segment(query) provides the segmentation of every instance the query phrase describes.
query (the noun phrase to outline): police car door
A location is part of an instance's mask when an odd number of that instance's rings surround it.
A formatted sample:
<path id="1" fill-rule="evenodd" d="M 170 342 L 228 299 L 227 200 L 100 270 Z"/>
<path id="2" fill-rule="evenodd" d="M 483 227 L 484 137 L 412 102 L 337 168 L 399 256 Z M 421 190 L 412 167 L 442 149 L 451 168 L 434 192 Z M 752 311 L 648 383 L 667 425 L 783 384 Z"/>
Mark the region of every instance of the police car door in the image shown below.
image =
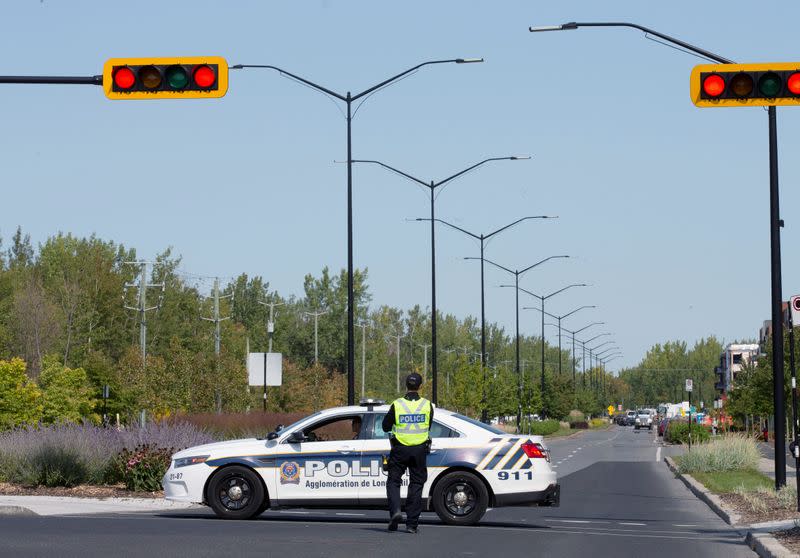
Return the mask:
<path id="1" fill-rule="evenodd" d="M 303 441 L 291 443 L 286 439 L 280 444 L 276 461 L 277 473 L 277 498 L 280 504 L 296 506 L 321 504 L 347 506 L 357 503 L 359 458 L 364 441 L 363 430 L 363 412 L 323 417 L 302 429 Z"/>
<path id="2" fill-rule="evenodd" d="M 385 433 L 382 428 L 382 421 L 387 411 L 377 412 L 370 414 L 364 422 L 367 430 L 361 458 L 363 470 L 371 472 L 368 482 L 361 482 L 359 490 L 359 502 L 363 505 L 385 505 L 387 501 L 386 492 L 386 484 L 387 474 L 380 469 L 382 455 L 388 456 L 390 451 L 389 433 Z M 449 438 L 458 438 L 458 433 L 454 431 L 437 421 L 434 415 L 434 420 L 431 426 L 430 434 L 432 441 L 432 454 L 428 456 L 428 487 L 435 476 L 431 468 L 438 467 L 440 459 L 444 454 L 445 449 L 458 442 Z M 409 478 L 407 473 L 402 477 L 401 497 L 406 498 Z"/>

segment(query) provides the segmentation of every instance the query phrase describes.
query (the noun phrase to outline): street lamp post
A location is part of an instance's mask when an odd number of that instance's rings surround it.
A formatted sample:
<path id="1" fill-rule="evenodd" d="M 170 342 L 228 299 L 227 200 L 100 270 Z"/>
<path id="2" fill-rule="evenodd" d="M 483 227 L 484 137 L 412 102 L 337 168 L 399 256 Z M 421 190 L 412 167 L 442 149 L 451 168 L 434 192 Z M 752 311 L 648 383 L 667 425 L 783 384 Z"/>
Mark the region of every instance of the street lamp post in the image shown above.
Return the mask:
<path id="1" fill-rule="evenodd" d="M 784 381 L 782 286 L 780 230 L 783 225 L 779 210 L 779 184 L 777 134 L 777 114 L 775 106 L 768 106 L 769 173 L 770 179 L 769 197 L 770 201 L 770 246 L 771 268 L 771 307 L 773 350 L 772 358 L 773 378 L 773 405 L 775 416 L 775 488 L 779 489 L 786 484 L 786 477 Z M 626 27 L 636 29 L 721 64 L 734 64 L 732 60 L 646 27 L 628 22 L 570 22 L 565 24 L 554 26 L 529 27 L 530 32 L 572 30 L 581 27 Z"/>
<path id="2" fill-rule="evenodd" d="M 452 228 L 480 241 L 481 282 L 481 364 L 483 381 L 482 396 L 482 405 L 481 420 L 486 423 L 488 419 L 487 400 L 486 343 L 485 320 L 485 298 L 484 275 L 484 255 L 485 241 L 525 220 L 536 219 L 544 219 L 557 218 L 557 216 L 526 216 L 487 234 L 476 234 L 443 220 L 437 218 L 435 221 Z M 416 219 L 420 221 L 429 219 Z"/>
<path id="3" fill-rule="evenodd" d="M 329 96 L 346 103 L 347 157 L 347 221 L 348 267 L 347 271 L 348 291 L 347 325 L 348 325 L 347 358 L 348 387 L 347 394 L 348 405 L 353 405 L 355 397 L 355 373 L 354 354 L 355 350 L 354 333 L 355 322 L 354 317 L 355 311 L 353 269 L 353 221 L 352 198 L 352 137 L 351 128 L 353 115 L 352 106 L 353 102 L 366 97 L 382 88 L 387 86 L 425 66 L 449 63 L 461 64 L 483 62 L 483 58 L 460 58 L 454 59 L 426 61 L 387 79 L 354 95 L 349 91 L 344 95 L 273 65 L 260 65 L 240 64 L 231 66 L 231 69 L 266 69 L 273 70 Z"/>
<path id="4" fill-rule="evenodd" d="M 534 310 L 540 311 L 549 316 L 557 320 L 558 336 L 559 358 L 559 376 L 562 372 L 562 358 L 561 356 L 562 346 L 561 342 L 562 338 L 562 325 L 561 327 L 562 320 L 583 309 L 592 308 L 596 308 L 596 305 L 586 305 L 575 309 L 568 313 L 560 316 L 555 315 L 545 312 L 541 309 L 533 307 L 523 307 L 523 309 Z M 573 342 L 573 352 L 574 350 L 574 340 Z"/>
<path id="5" fill-rule="evenodd" d="M 573 382 L 575 387 L 577 387 L 576 375 L 576 371 L 577 359 L 575 355 L 575 349 L 576 335 L 581 332 L 595 325 L 600 325 L 606 322 L 593 322 L 581 328 L 574 331 L 571 331 L 565 328 L 565 332 L 566 331 L 571 334 L 572 340 L 572 356 L 573 378 Z M 585 380 L 584 385 L 585 387 Z"/>
<path id="6" fill-rule="evenodd" d="M 564 287 L 547 295 L 538 295 L 530 291 L 517 287 L 519 290 L 536 298 L 540 301 L 541 309 L 541 369 L 540 386 L 542 397 L 542 408 L 541 412 L 543 417 L 545 414 L 544 404 L 545 382 L 545 349 L 544 344 L 545 338 L 544 327 L 545 305 L 546 300 L 568 289 L 575 287 L 584 287 L 589 285 L 581 283 L 582 284 L 571 284 Z"/>
<path id="7" fill-rule="evenodd" d="M 430 193 L 430 218 L 425 220 L 430 220 L 431 226 L 431 282 L 432 286 L 431 301 L 431 341 L 432 345 L 431 358 L 432 380 L 432 403 L 436 404 L 438 392 L 437 334 L 436 327 L 437 322 L 435 264 L 435 190 L 440 187 L 488 162 L 506 160 L 525 160 L 531 158 L 527 156 L 508 156 L 488 158 L 481 161 L 440 181 L 433 181 L 427 182 L 377 160 L 352 160 L 352 163 L 365 163 L 378 165 L 429 189 Z"/>
<path id="8" fill-rule="evenodd" d="M 463 258 L 471 260 L 479 259 L 483 262 L 487 262 L 502 270 L 515 276 L 515 285 L 501 285 L 501 287 L 511 287 L 515 288 L 515 301 L 516 343 L 515 370 L 518 377 L 518 406 L 517 427 L 519 432 L 521 428 L 522 410 L 523 388 L 522 376 L 520 369 L 520 345 L 519 322 L 519 280 L 520 276 L 532 269 L 552 259 L 564 258 L 568 258 L 568 255 L 557 255 L 548 257 L 521 270 L 512 270 L 508 268 L 481 256 L 481 258 L 469 257 Z"/>

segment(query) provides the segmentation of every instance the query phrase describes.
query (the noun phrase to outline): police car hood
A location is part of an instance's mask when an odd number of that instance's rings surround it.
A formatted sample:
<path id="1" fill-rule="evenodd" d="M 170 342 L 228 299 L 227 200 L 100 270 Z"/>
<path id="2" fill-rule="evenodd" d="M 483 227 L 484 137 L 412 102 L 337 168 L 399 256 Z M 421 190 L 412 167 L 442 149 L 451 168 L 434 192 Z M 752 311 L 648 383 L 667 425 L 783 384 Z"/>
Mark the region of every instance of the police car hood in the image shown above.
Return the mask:
<path id="1" fill-rule="evenodd" d="M 261 440 L 254 438 L 246 439 L 232 440 L 201 445 L 188 448 L 174 454 L 173 457 L 177 458 L 201 455 L 209 455 L 213 457 L 217 457 L 223 453 L 227 454 L 231 452 L 237 452 L 233 454 L 236 454 L 241 450 L 245 452 L 250 451 L 264 451 L 266 444 L 266 440 Z"/>

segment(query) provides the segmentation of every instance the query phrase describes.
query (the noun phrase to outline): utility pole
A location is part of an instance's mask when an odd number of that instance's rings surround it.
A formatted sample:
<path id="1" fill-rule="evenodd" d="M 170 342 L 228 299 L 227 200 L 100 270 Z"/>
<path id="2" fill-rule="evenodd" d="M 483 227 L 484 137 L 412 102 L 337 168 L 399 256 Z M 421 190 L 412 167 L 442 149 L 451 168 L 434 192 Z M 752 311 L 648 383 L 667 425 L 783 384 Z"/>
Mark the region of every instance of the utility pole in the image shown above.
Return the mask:
<path id="1" fill-rule="evenodd" d="M 319 317 L 328 313 L 328 309 L 323 311 L 311 312 L 303 312 L 307 316 L 314 316 L 314 366 L 318 365 L 318 323 Z"/>
<path id="2" fill-rule="evenodd" d="M 220 295 L 219 286 L 219 278 L 215 278 L 212 296 L 214 301 L 213 306 L 213 310 L 214 316 L 211 318 L 201 317 L 202 320 L 214 322 L 215 326 L 215 333 L 214 337 L 215 345 L 215 354 L 218 358 L 220 354 L 220 347 L 221 333 L 220 326 L 221 322 L 230 319 L 230 316 L 224 317 L 220 317 L 220 299 L 233 298 L 233 293 L 226 295 Z"/>
<path id="3" fill-rule="evenodd" d="M 220 296 L 219 287 L 219 278 L 215 278 L 213 290 L 213 308 L 214 316 L 211 318 L 201 317 L 202 320 L 210 321 L 215 324 L 214 343 L 215 348 L 216 364 L 217 382 L 219 382 L 220 363 L 219 362 L 220 351 L 221 331 L 220 326 L 221 322 L 231 318 L 230 316 L 224 317 L 220 317 L 220 307 L 219 303 L 221 298 L 233 298 L 233 293 L 226 295 Z M 218 385 L 215 388 L 215 403 L 218 413 L 221 413 L 222 406 L 221 394 Z"/>
<path id="4" fill-rule="evenodd" d="M 133 307 L 124 305 L 124 308 L 136 311 L 138 314 L 140 329 L 140 345 L 142 362 L 144 367 L 146 360 L 146 350 L 147 328 L 146 312 L 159 309 L 163 300 L 165 288 L 165 283 L 152 284 L 147 282 L 148 271 L 147 273 L 148 264 L 152 264 L 152 262 L 144 261 L 123 262 L 129 265 L 137 265 L 140 269 L 139 283 L 124 283 L 123 301 L 125 301 L 125 293 L 129 287 L 138 287 L 137 302 L 137 306 Z M 147 288 L 158 288 L 162 288 L 157 306 L 147 307 Z"/>
<path id="5" fill-rule="evenodd" d="M 258 301 L 258 303 L 269 307 L 270 310 L 267 324 L 268 342 L 268 352 L 272 352 L 273 339 L 274 331 L 274 308 L 277 306 L 283 305 L 286 303 L 278 303 L 272 302 Z"/>
<path id="6" fill-rule="evenodd" d="M 396 335 L 387 335 L 386 337 L 396 341 L 396 390 L 398 394 L 400 391 L 400 340 L 406 336 L 398 334 Z"/>
<path id="7" fill-rule="evenodd" d="M 418 346 L 422 347 L 424 350 L 424 364 L 423 375 L 426 379 L 427 378 L 428 366 L 428 359 L 427 357 L 428 353 L 428 349 L 433 345 L 429 344 L 418 344 Z"/>
<path id="8" fill-rule="evenodd" d="M 357 325 L 362 328 L 362 354 L 361 393 L 361 398 L 364 399 L 365 397 L 366 373 L 366 329 L 368 325 L 369 325 L 367 321 L 361 320 Z"/>

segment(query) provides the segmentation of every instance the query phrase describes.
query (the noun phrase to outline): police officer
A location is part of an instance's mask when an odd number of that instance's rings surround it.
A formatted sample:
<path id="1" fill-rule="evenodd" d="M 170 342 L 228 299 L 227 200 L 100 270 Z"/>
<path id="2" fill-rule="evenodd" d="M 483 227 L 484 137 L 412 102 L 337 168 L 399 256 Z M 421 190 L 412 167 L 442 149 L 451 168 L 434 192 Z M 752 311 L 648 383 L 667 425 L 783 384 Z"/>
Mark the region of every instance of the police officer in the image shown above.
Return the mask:
<path id="1" fill-rule="evenodd" d="M 410 481 L 406 501 L 406 532 L 417 533 L 419 517 L 422 510 L 421 496 L 423 487 L 427 479 L 427 456 L 430 450 L 430 440 L 429 433 L 434 411 L 433 405 L 427 400 L 419 396 L 418 392 L 423 380 L 419 374 L 413 373 L 407 376 L 405 381 L 408 391 L 405 396 L 394 401 L 383 421 L 382 426 L 384 432 L 391 432 L 391 450 L 388 465 L 387 493 L 390 517 L 388 531 L 396 531 L 402 518 L 400 492 L 402 474 L 409 470 Z"/>

